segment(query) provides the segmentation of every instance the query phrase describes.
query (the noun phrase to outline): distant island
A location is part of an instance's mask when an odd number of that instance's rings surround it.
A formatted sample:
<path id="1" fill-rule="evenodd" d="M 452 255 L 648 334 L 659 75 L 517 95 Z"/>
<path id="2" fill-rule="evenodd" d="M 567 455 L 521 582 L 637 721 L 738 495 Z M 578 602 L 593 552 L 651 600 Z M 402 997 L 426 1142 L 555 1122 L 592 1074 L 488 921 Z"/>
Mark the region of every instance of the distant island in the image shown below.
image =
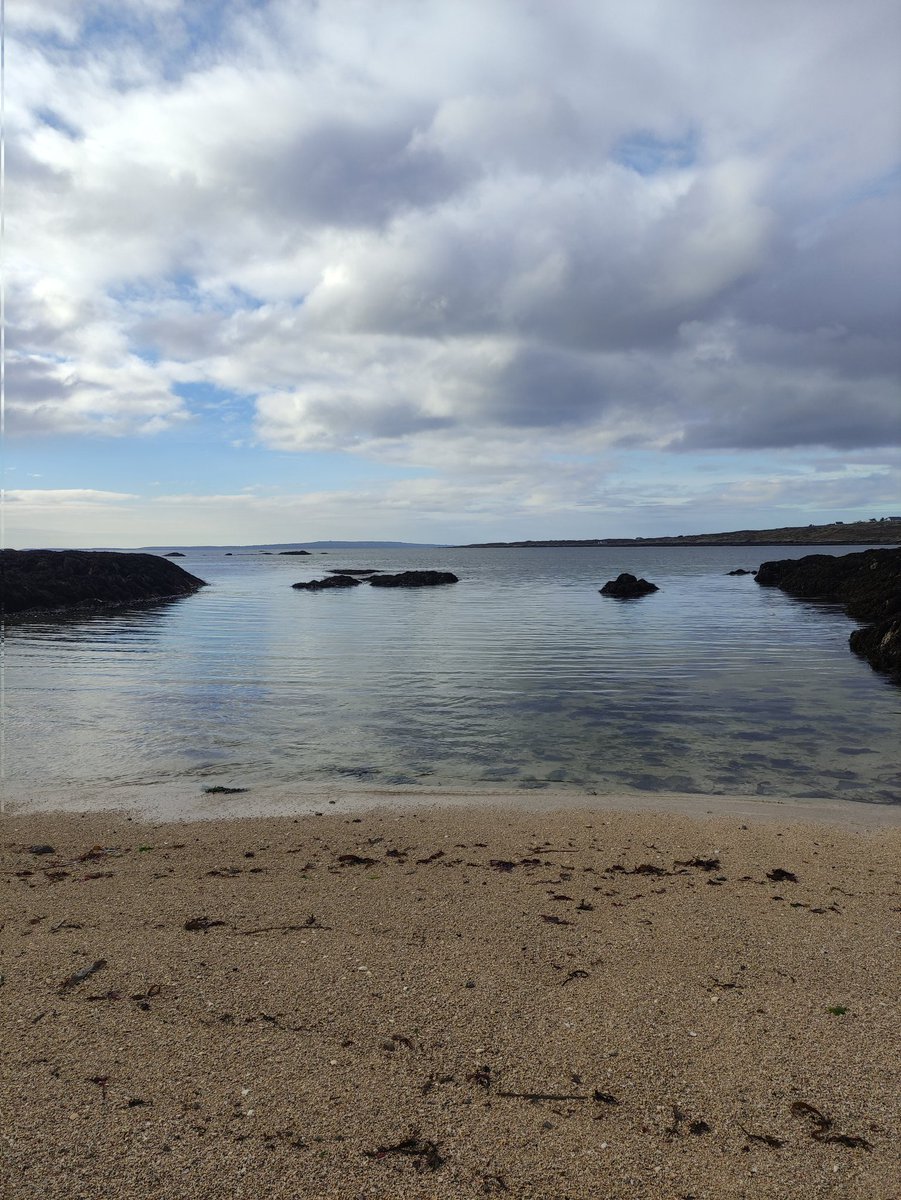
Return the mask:
<path id="1" fill-rule="evenodd" d="M 813 546 L 842 545 L 901 545 L 901 515 L 855 522 L 786 527 L 763 530 L 745 530 L 717 533 L 682 535 L 651 538 L 556 539 L 475 543 L 455 548 L 620 547 L 645 546 L 702 546 L 809 545 Z"/>

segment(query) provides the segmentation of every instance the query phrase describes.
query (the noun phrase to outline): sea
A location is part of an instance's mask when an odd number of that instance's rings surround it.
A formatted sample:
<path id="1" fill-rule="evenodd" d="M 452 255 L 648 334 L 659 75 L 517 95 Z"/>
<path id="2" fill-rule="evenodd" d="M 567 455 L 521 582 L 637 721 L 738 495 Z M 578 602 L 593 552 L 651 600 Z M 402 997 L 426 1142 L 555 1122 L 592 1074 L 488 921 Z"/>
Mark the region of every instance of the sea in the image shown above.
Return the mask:
<path id="1" fill-rule="evenodd" d="M 811 552 L 805 547 L 414 548 L 317 550 L 305 558 L 254 547 L 172 547 L 185 555 L 177 563 L 209 584 L 195 595 L 170 602 L 8 624 L 3 649 L 4 784 L 18 795 L 178 784 L 185 796 L 201 796 L 211 787 L 329 791 L 391 790 L 394 802 L 438 789 L 569 790 L 597 795 L 665 792 L 821 798 L 859 804 L 895 804 L 901 801 L 901 690 L 848 650 L 852 621 L 835 605 L 799 601 L 729 571 Z M 291 585 L 340 568 L 452 570 L 460 579 L 455 585 L 408 590 L 369 587 L 317 592 L 293 590 Z M 632 602 L 603 597 L 598 590 L 623 570 L 648 579 L 661 590 Z M 824 550 L 842 555 L 864 546 Z"/>

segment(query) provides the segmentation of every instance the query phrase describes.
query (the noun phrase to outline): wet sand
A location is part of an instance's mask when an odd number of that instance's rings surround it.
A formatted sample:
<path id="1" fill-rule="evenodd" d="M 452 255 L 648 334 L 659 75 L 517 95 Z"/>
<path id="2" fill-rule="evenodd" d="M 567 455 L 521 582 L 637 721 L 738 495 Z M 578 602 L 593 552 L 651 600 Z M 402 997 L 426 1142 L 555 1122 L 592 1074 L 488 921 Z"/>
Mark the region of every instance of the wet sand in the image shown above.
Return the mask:
<path id="1" fill-rule="evenodd" d="M 2 820 L 0 1195 L 6 1198 L 380 1197 L 649 1198 L 890 1200 L 900 1194 L 897 1010 L 900 829 L 895 812 L 847 805 L 842 818 L 794 806 L 725 804 L 725 816 L 706 815 L 721 799 L 696 800 L 693 811 L 617 811 L 601 801 L 589 808 L 515 810 L 494 798 L 478 807 L 362 808 L 344 813 L 151 824 L 118 813 L 8 813 Z"/>

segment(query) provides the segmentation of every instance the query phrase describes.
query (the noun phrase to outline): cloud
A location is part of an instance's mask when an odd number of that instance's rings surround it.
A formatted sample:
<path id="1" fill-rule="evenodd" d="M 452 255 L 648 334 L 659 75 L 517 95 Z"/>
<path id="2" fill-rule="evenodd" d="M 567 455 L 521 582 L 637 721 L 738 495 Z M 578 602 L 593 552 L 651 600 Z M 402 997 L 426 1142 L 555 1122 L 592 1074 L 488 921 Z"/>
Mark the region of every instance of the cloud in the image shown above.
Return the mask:
<path id="1" fill-rule="evenodd" d="M 4 502 L 30 509 L 36 509 L 64 507 L 70 509 L 98 505 L 116 504 L 139 499 L 137 494 L 116 492 L 93 489 L 8 489 L 3 492 Z"/>
<path id="2" fill-rule="evenodd" d="M 21 4 L 10 26 L 9 193 L 10 293 L 25 297 L 10 313 L 9 430 L 26 435 L 150 435 L 179 426 L 193 411 L 180 384 L 204 382 L 253 400 L 257 443 L 276 450 L 342 449 L 442 471 L 449 495 L 472 467 L 580 453 L 642 447 L 665 453 L 876 448 L 899 443 L 899 119 L 898 6 L 879 0 L 854 10 L 837 0 L 751 6 L 740 0 L 530 6 L 503 0 L 350 5 L 264 2 L 214 6 L 168 0 L 111 3 Z"/>

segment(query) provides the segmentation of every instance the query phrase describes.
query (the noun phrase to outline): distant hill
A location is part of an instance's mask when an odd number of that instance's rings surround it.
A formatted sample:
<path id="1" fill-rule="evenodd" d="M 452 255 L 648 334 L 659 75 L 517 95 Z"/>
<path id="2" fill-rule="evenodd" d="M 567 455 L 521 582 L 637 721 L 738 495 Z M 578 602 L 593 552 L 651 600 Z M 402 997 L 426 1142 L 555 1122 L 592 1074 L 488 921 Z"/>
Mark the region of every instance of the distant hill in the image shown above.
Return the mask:
<path id="1" fill-rule="evenodd" d="M 849 545 L 901 545 L 901 517 L 894 516 L 855 522 L 787 527 L 763 530 L 749 530 L 652 538 L 560 539 L 481 543 L 471 544 L 461 548 L 589 547 L 666 546 L 711 546 L 800 545 L 804 546 Z"/>
<path id="2" fill-rule="evenodd" d="M 414 543 L 399 541 L 314 541 L 305 543 L 285 544 L 286 548 L 300 548 L 325 550 L 334 549 L 422 549 L 441 548 L 439 544 L 429 543 Z"/>
<path id="3" fill-rule="evenodd" d="M 440 544 L 428 543 L 414 543 L 398 541 L 330 541 L 325 540 L 296 543 L 281 543 L 234 545 L 203 545 L 179 546 L 183 550 L 261 550 L 272 551 L 308 549 L 315 550 L 394 549 L 421 549 L 442 548 Z M 156 553 L 171 547 L 171 542 L 168 547 L 142 547 L 146 551 Z"/>

